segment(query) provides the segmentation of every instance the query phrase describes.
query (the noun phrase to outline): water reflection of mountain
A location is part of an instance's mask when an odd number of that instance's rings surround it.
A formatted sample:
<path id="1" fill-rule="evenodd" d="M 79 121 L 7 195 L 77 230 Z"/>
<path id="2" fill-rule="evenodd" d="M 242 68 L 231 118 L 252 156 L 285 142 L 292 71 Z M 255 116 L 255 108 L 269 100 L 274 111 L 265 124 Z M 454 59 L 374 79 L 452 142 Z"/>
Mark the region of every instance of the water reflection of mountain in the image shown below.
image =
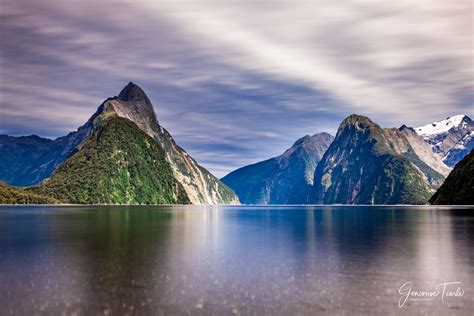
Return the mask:
<path id="1" fill-rule="evenodd" d="M 19 314 L 43 313 L 54 314 L 62 311 L 95 314 L 107 312 L 111 314 L 236 314 L 312 314 L 324 311 L 339 314 L 369 312 L 382 315 L 398 306 L 397 285 L 403 281 L 428 284 L 456 279 L 469 280 L 473 273 L 473 220 L 464 212 L 443 208 L 421 207 L 334 207 L 329 206 L 211 207 L 204 206 L 138 207 L 86 207 L 32 208 L 14 213 L 0 212 L 0 302 L 4 307 L 0 311 L 11 309 Z M 473 300 L 466 296 L 446 304 L 431 305 L 438 311 L 449 315 L 452 307 L 464 312 Z M 465 283 L 465 291 L 473 291 L 472 285 Z M 411 311 L 415 308 L 431 308 L 426 306 L 410 305 Z"/>

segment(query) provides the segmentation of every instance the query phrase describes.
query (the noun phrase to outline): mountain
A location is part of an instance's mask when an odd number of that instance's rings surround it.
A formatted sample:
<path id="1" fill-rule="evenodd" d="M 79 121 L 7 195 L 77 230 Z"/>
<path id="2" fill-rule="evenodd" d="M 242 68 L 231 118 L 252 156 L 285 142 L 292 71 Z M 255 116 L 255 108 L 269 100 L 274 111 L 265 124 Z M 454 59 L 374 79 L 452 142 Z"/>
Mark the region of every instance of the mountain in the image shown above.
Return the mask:
<path id="1" fill-rule="evenodd" d="M 424 138 L 426 142 L 432 146 L 432 150 L 442 156 L 443 161 L 447 166 L 451 167 L 455 166 L 458 162 L 474 148 L 474 123 L 467 115 L 456 115 L 437 122 L 418 127 L 414 129 L 418 134 Z"/>
<path id="2" fill-rule="evenodd" d="M 309 194 L 312 190 L 314 171 L 317 164 L 332 141 L 334 137 L 326 133 L 321 133 L 311 136 L 307 135 L 297 140 L 292 147 L 287 150 L 281 155 L 258 163 L 243 167 L 232 172 L 223 178 L 221 180 L 236 192 L 241 202 L 247 204 L 300 204 L 307 203 Z"/>
<path id="3" fill-rule="evenodd" d="M 16 137 L 5 135 L 0 135 L 0 155 L 2 158 L 0 161 L 0 180 L 15 186 L 24 186 L 33 185 L 38 183 L 49 176 L 61 162 L 65 160 L 75 149 L 90 133 L 90 127 L 86 124 L 77 131 L 55 140 L 40 137 L 35 135 Z"/>
<path id="4" fill-rule="evenodd" d="M 37 183 L 46 177 L 54 170 L 55 166 L 52 162 L 57 155 L 52 149 L 54 146 L 52 140 L 39 137 L 35 135 L 18 137 L 14 137 L 6 135 L 0 135 L 0 155 L 3 159 L 0 159 L 0 179 L 9 184 L 22 186 Z"/>
<path id="5" fill-rule="evenodd" d="M 444 204 L 457 205 L 474 205 L 474 150 L 470 150 L 472 151 L 462 159 L 453 169 L 443 184 L 430 199 L 430 204 L 440 205 Z"/>
<path id="6" fill-rule="evenodd" d="M 33 192 L 53 197 L 66 203 L 89 204 L 186 204 L 190 202 L 183 187 L 174 177 L 172 169 L 166 158 L 166 154 L 161 146 L 129 120 L 118 116 L 113 110 L 108 110 L 99 115 L 94 122 L 94 132 L 82 143 L 77 151 L 60 165 L 55 172 L 38 187 L 32 188 Z"/>
<path id="7" fill-rule="evenodd" d="M 40 137 L 35 135 L 15 137 L 6 135 L 0 135 L 0 167 L 0 180 L 15 186 L 28 186 L 37 184 L 52 174 L 59 164 L 69 157 L 84 140 L 92 134 L 93 126 L 93 122 L 100 113 L 98 110 L 84 125 L 79 127 L 77 131 L 72 132 L 65 136 L 53 140 Z"/>
<path id="8" fill-rule="evenodd" d="M 399 129 L 393 128 L 384 129 L 373 122 L 367 117 L 353 114 L 345 119 L 340 125 L 336 136 L 316 168 L 314 178 L 314 184 L 311 201 L 320 204 L 422 204 L 426 203 L 434 190 L 441 185 L 449 170 L 431 150 L 430 146 L 410 128 L 403 126 Z"/>
<path id="9" fill-rule="evenodd" d="M 131 82 L 115 97 L 106 99 L 99 107 L 95 114 L 83 125 L 76 131 L 55 140 L 46 140 L 33 135 L 27 138 L 4 136 L 0 137 L 0 152 L 7 159 L 3 159 L 0 172 L 0 180 L 15 185 L 34 185 L 47 178 L 63 161 L 72 156 L 81 148 L 83 143 L 95 132 L 97 119 L 105 113 L 126 119 L 132 122 L 164 150 L 166 160 L 170 165 L 174 177 L 184 189 L 190 202 L 194 204 L 236 204 L 240 202 L 234 192 L 196 162 L 193 158 L 177 145 L 170 134 L 159 124 L 153 107 L 149 99 L 141 88 Z M 24 157 L 19 160 L 15 157 Z"/>
<path id="10" fill-rule="evenodd" d="M 162 146 L 166 153 L 166 159 L 171 165 L 175 177 L 181 184 L 184 188 L 192 204 L 238 204 L 239 200 L 233 191 L 225 185 L 208 171 L 197 163 L 186 151 L 177 145 L 168 131 L 159 124 L 151 102 L 140 87 L 130 82 L 120 93 L 118 97 L 111 98 L 105 101 L 98 110 L 98 113 L 112 109 L 119 117 L 123 117 L 128 119 L 135 123 L 138 127 Z"/>

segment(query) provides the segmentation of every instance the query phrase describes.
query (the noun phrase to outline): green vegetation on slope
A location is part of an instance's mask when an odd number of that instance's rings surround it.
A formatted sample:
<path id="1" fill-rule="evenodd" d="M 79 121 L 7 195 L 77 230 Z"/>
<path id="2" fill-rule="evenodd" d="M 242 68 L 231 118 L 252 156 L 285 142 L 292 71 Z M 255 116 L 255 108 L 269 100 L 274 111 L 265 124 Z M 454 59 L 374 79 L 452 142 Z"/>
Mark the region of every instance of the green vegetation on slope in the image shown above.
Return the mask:
<path id="1" fill-rule="evenodd" d="M 96 120 L 96 130 L 81 146 L 77 152 L 59 166 L 49 179 L 45 180 L 40 187 L 36 189 L 39 193 L 47 194 L 67 203 L 97 204 L 188 204 L 189 200 L 181 184 L 174 178 L 172 170 L 165 158 L 165 152 L 155 141 L 142 131 L 132 122 L 126 119 L 115 116 L 111 113 L 106 112 Z"/>
<path id="2" fill-rule="evenodd" d="M 430 204 L 441 205 L 445 204 L 448 205 L 474 205 L 474 150 L 470 150 L 472 151 L 460 161 L 454 168 L 446 179 L 442 186 L 438 190 L 430 199 Z"/>
<path id="3" fill-rule="evenodd" d="M 314 179 L 314 202 L 326 204 L 423 204 L 428 202 L 430 191 L 423 179 L 422 175 L 408 159 L 396 153 L 382 128 L 364 116 L 351 115 L 341 124 L 336 138 L 329 148 L 316 168 Z"/>
<path id="4" fill-rule="evenodd" d="M 0 204 L 56 204 L 61 202 L 51 197 L 46 196 L 33 193 L 26 190 L 22 188 L 13 187 L 6 184 L 0 181 Z"/>

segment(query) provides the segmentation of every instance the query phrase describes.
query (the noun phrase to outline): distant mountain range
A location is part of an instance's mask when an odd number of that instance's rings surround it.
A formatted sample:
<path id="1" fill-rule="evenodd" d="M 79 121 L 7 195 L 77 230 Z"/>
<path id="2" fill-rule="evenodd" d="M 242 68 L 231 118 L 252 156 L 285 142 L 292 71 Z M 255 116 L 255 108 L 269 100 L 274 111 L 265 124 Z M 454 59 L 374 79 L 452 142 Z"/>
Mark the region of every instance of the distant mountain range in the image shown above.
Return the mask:
<path id="1" fill-rule="evenodd" d="M 317 134 L 312 137 L 311 146 L 304 151 L 305 155 L 285 155 L 291 159 L 281 159 L 284 155 L 237 169 L 226 176 L 221 180 L 234 189 L 243 203 L 254 204 L 305 204 L 309 203 L 328 204 L 426 204 L 433 194 L 441 185 L 450 171 L 450 167 L 465 156 L 472 147 L 473 124 L 469 117 L 461 115 L 413 129 L 404 125 L 399 128 L 382 128 L 367 117 L 352 114 L 342 122 L 333 141 L 329 135 L 323 138 Z M 294 154 L 301 139 L 286 152 Z M 308 175 L 313 169 L 314 176 Z"/>
<path id="2" fill-rule="evenodd" d="M 0 182 L 0 203 L 72 203 L 97 204 L 236 204 L 240 202 L 248 204 L 427 204 L 429 200 L 436 204 L 464 202 L 472 205 L 473 187 L 472 153 L 466 157 L 473 147 L 474 122 L 464 114 L 418 127 L 382 128 L 367 117 L 353 114 L 342 121 L 334 138 L 326 132 L 300 138 L 280 156 L 237 169 L 220 180 L 201 166 L 173 140 L 172 136 L 159 124 L 151 102 L 141 88 L 130 82 L 117 96 L 105 100 L 87 122 L 76 131 L 54 140 L 33 136 L 15 137 L 0 134 Z"/>
<path id="3" fill-rule="evenodd" d="M 167 204 L 182 203 L 205 204 L 236 204 L 240 202 L 234 192 L 201 166 L 180 147 L 176 145 L 172 137 L 158 122 L 152 104 L 141 88 L 130 82 L 118 96 L 105 100 L 87 122 L 76 131 L 55 140 L 44 139 L 37 136 L 21 137 L 13 137 L 4 135 L 0 136 L 0 152 L 1 158 L 0 180 L 12 185 L 40 185 L 28 189 L 36 193 L 45 194 L 66 203 L 112 203 L 135 204 Z"/>
<path id="4" fill-rule="evenodd" d="M 240 201 L 245 204 L 298 204 L 307 203 L 313 184 L 314 169 L 331 143 L 334 137 L 326 133 L 321 133 L 311 136 L 307 135 L 297 140 L 292 147 L 286 150 L 282 155 L 251 165 L 235 170 L 220 180 L 232 188 L 233 188 L 239 197 Z"/>

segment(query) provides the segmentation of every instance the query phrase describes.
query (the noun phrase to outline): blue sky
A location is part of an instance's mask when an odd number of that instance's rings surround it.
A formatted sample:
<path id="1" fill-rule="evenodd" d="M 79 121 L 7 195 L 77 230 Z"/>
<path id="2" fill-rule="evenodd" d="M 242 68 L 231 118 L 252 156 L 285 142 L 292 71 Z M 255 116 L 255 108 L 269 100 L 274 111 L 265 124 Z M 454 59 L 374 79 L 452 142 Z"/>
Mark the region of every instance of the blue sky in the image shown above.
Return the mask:
<path id="1" fill-rule="evenodd" d="M 235 168 L 280 154 L 299 137 L 324 131 L 334 134 L 340 121 L 351 113 L 365 114 L 383 126 L 420 125 L 460 113 L 473 114 L 473 63 L 472 2 L 468 0 L 370 1 L 305 1 L 291 0 L 269 1 L 222 1 L 186 0 L 152 1 L 24 0 L 3 0 L 0 5 L 0 133 L 15 135 L 35 134 L 47 137 L 61 136 L 81 125 L 105 98 L 115 95 L 131 80 L 141 86 L 154 104 L 160 123 L 170 131 L 178 143 L 203 165 L 220 177 Z"/>

